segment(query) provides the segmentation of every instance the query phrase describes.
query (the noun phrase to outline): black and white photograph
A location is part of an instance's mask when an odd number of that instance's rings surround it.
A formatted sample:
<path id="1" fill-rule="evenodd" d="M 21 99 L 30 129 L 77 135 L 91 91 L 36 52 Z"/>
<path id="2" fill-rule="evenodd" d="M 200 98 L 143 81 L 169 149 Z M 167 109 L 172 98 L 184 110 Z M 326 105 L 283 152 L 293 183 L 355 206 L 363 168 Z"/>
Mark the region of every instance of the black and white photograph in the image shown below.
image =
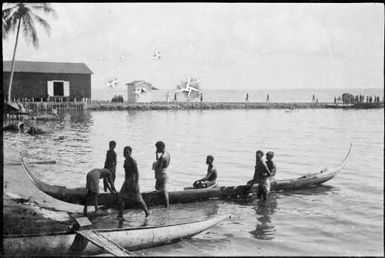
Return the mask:
<path id="1" fill-rule="evenodd" d="M 3 220 L 2 257 L 106 256 L 315 256 L 384 257 L 384 4 L 380 2 L 335 3 L 331 2 L 274 3 L 270 2 L 92 2 L 2 2 L 3 109 L 2 146 Z"/>

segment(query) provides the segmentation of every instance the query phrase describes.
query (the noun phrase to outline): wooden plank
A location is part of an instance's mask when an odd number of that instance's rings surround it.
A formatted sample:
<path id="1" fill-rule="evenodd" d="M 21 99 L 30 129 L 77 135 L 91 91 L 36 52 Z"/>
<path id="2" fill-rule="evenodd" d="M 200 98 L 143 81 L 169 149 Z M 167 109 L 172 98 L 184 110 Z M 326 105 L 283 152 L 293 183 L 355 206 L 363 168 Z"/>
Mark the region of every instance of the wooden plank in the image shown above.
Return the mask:
<path id="1" fill-rule="evenodd" d="M 134 253 L 127 250 L 111 240 L 107 238 L 97 231 L 92 229 L 90 230 L 81 230 L 76 232 L 78 236 L 79 235 L 96 245 L 108 252 L 116 256 L 136 256 Z"/>

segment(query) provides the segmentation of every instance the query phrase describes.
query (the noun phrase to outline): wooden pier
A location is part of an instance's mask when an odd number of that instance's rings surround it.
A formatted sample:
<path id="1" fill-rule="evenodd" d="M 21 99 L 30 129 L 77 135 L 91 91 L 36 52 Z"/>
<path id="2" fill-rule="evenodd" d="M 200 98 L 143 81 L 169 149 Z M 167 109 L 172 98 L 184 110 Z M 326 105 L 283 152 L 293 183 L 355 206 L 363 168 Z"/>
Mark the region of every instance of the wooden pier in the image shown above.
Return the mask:
<path id="1" fill-rule="evenodd" d="M 39 100 L 33 99 L 15 99 L 13 103 L 20 103 L 28 114 L 33 115 L 49 114 L 53 111 L 62 113 L 68 111 L 81 111 L 85 110 L 91 101 L 90 99 L 84 98 L 79 100 L 75 99 L 70 101 L 64 98 L 53 98 L 48 101 Z"/>

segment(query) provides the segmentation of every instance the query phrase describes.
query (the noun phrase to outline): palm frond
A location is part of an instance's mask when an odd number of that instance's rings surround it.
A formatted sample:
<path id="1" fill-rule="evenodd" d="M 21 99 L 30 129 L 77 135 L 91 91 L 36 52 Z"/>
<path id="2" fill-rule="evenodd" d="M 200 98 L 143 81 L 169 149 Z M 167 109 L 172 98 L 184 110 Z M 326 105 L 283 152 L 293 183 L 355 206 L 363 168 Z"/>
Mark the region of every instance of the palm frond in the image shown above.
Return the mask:
<path id="1" fill-rule="evenodd" d="M 50 14 L 51 15 L 55 18 L 57 18 L 57 14 L 55 10 L 51 7 L 49 3 L 38 3 L 32 4 L 31 2 L 30 6 L 32 9 L 41 10 L 46 14 Z"/>
<path id="2" fill-rule="evenodd" d="M 27 41 L 32 41 L 33 44 L 35 48 L 38 48 L 39 44 L 39 40 L 37 36 L 37 34 L 33 20 L 30 14 L 31 13 L 27 13 L 23 16 L 22 20 L 23 26 L 23 33 Z"/>
<path id="3" fill-rule="evenodd" d="M 11 32 L 16 30 L 17 26 L 18 18 L 17 13 L 13 13 L 12 15 L 7 18 L 9 19 L 6 19 L 6 28 L 7 32 Z"/>
<path id="4" fill-rule="evenodd" d="M 17 5 L 14 5 L 14 6 L 3 9 L 2 10 L 2 15 L 4 19 L 5 17 L 5 19 L 9 17 L 11 13 L 15 12 L 17 9 Z"/>
<path id="5" fill-rule="evenodd" d="M 39 25 L 41 25 L 48 35 L 50 36 L 51 32 L 51 28 L 47 21 L 42 18 L 39 16 L 31 12 L 30 15 L 31 13 L 32 18 L 38 21 Z"/>

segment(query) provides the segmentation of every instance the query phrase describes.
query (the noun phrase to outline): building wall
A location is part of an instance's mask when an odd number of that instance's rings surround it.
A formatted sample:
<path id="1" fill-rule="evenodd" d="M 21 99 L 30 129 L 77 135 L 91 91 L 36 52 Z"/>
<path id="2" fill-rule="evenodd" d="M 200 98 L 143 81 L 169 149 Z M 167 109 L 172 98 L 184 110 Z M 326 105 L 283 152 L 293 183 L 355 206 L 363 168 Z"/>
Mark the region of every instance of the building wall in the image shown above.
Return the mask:
<path id="1" fill-rule="evenodd" d="M 136 101 L 135 93 L 135 89 L 136 89 L 134 84 L 131 84 L 127 85 L 127 101 L 130 103 L 135 103 Z"/>
<path id="2" fill-rule="evenodd" d="M 47 84 L 48 81 L 57 80 L 69 81 L 70 85 L 70 98 L 91 98 L 91 74 L 61 74 L 39 73 L 24 73 L 18 72 L 14 74 L 11 93 L 11 98 L 44 98 L 48 97 Z M 10 76 L 10 72 L 3 72 L 3 96 L 6 98 L 8 95 L 8 89 Z"/>
<path id="3" fill-rule="evenodd" d="M 139 83 L 137 84 L 127 84 L 127 101 L 131 103 L 142 102 L 150 102 L 152 101 L 151 90 L 152 92 L 151 85 L 147 83 Z M 139 94 L 139 95 L 134 93 L 137 92 L 138 92 L 142 89 L 146 89 L 145 93 Z"/>

